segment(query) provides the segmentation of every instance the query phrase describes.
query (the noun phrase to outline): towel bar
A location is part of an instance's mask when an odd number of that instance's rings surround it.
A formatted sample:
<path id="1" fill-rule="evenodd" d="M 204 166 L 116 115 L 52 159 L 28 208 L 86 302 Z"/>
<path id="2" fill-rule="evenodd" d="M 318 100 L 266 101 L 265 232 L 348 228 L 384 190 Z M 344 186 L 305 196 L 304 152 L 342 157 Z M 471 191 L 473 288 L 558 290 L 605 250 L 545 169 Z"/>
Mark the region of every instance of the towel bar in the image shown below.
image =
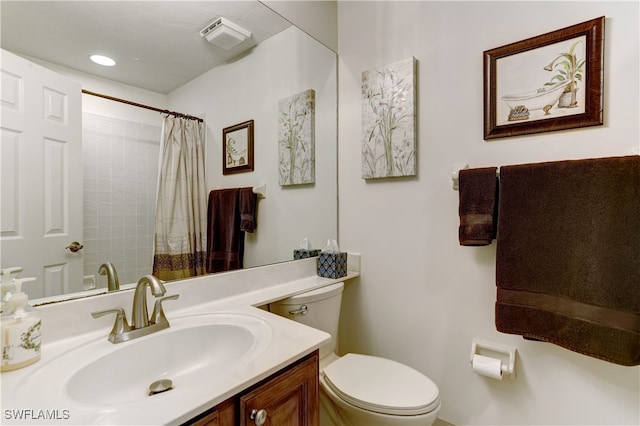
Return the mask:
<path id="1" fill-rule="evenodd" d="M 460 170 L 468 169 L 469 165 L 465 163 L 457 163 L 452 166 L 451 172 L 452 186 L 453 190 L 459 190 L 459 174 Z"/>
<path id="2" fill-rule="evenodd" d="M 469 169 L 469 165 L 465 163 L 457 163 L 452 166 L 451 172 L 452 186 L 453 191 L 454 190 L 459 190 L 459 173 L 460 171 L 465 169 Z M 496 176 L 499 177 L 500 175 L 499 168 L 496 173 Z"/>
<path id="3" fill-rule="evenodd" d="M 255 194 L 257 194 L 259 199 L 265 199 L 266 197 L 266 183 L 263 183 L 259 185 L 253 187 L 252 192 Z"/>

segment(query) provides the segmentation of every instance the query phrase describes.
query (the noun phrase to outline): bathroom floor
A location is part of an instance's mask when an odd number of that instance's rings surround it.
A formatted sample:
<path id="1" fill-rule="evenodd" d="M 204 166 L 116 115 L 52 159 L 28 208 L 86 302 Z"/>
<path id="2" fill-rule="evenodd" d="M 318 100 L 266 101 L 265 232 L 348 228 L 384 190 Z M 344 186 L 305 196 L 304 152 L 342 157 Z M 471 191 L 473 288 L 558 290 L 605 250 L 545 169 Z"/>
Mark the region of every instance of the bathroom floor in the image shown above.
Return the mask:
<path id="1" fill-rule="evenodd" d="M 455 426 L 454 424 L 447 422 L 438 418 L 437 418 L 435 422 L 434 421 L 433 426 Z"/>

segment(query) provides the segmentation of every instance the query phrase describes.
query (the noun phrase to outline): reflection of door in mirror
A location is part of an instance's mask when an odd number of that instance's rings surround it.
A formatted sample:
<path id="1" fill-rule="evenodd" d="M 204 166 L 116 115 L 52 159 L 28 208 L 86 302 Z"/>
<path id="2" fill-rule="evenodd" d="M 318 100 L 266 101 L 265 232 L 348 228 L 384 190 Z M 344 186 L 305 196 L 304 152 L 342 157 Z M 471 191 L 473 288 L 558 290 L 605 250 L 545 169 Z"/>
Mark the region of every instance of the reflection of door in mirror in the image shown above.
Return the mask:
<path id="1" fill-rule="evenodd" d="M 1 242 L 2 268 L 23 267 L 22 277 L 35 277 L 38 284 L 26 285 L 24 291 L 32 298 L 49 296 L 81 290 L 83 250 L 73 251 L 67 248 L 75 241 L 82 242 L 81 120 L 81 93 L 79 84 L 3 50 L 2 55 L 2 191 Z"/>

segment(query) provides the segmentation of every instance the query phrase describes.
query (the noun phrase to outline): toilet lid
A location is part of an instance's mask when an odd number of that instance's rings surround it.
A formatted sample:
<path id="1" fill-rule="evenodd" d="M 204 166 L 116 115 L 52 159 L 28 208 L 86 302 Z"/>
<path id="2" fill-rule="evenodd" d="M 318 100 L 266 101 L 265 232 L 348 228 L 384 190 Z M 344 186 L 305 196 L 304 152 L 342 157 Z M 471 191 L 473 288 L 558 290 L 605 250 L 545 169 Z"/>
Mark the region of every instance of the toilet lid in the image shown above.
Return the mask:
<path id="1" fill-rule="evenodd" d="M 324 368 L 322 373 L 326 383 L 332 391 L 345 401 L 359 408 L 384 414 L 397 415 L 416 415 L 428 413 L 439 405 L 439 391 L 436 385 L 427 377 L 418 371 L 405 365 L 388 359 L 358 354 L 347 354 Z"/>

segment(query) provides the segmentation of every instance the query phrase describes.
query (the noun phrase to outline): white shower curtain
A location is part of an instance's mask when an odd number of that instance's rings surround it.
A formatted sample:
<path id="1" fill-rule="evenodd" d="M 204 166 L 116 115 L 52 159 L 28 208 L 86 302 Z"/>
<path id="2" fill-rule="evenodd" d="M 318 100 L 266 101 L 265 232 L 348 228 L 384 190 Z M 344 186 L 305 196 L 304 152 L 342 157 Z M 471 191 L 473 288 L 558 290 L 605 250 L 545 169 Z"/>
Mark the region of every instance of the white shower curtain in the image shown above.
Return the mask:
<path id="1" fill-rule="evenodd" d="M 185 278 L 205 274 L 207 199 L 205 184 L 204 123 L 170 115 L 164 118 L 155 226 L 153 271 L 153 275 L 162 280 Z"/>

